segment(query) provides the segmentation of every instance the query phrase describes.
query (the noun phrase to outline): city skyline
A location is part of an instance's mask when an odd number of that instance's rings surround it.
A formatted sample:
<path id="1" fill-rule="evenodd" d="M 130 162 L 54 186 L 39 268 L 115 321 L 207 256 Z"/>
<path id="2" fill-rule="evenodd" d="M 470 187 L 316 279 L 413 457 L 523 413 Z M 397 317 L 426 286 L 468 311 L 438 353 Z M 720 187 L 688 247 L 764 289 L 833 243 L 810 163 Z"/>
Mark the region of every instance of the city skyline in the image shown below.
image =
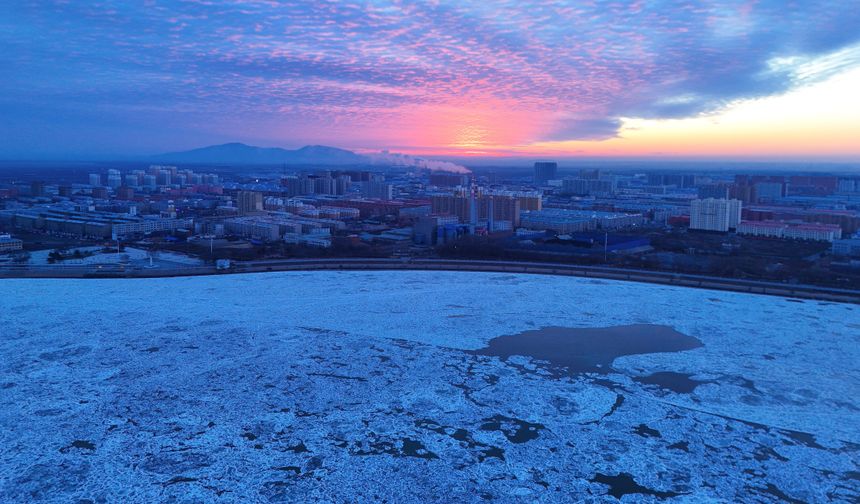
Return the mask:
<path id="1" fill-rule="evenodd" d="M 234 0 L 222 3 L 149 1 L 138 7 L 111 2 L 92 4 L 41 2 L 0 6 L 0 47 L 7 78 L 0 84 L 4 142 L 0 152 L 2 159 L 91 158 L 159 153 L 233 141 L 290 148 L 322 143 L 363 153 L 385 150 L 423 156 L 470 158 L 506 157 L 808 160 L 853 162 L 860 159 L 860 102 L 855 91 L 860 85 L 860 16 L 848 1 L 822 6 L 817 2 L 718 2 L 704 7 L 684 2 L 599 2 L 568 5 L 557 2 L 432 2 L 417 4 L 389 0 L 358 4 Z"/>

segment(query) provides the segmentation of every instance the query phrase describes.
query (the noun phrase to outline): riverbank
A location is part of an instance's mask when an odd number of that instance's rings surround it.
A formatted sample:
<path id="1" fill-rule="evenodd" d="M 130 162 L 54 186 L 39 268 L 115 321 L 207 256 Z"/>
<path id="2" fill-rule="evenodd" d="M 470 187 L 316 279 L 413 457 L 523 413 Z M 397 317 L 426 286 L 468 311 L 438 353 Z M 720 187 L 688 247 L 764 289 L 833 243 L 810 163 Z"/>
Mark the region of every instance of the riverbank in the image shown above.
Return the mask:
<path id="1" fill-rule="evenodd" d="M 219 270 L 211 265 L 150 268 L 118 264 L 108 265 L 81 265 L 27 266 L 8 265 L 0 266 L 0 278 L 146 278 L 247 273 L 277 271 L 330 270 L 403 270 L 462 271 L 539 274 L 582 277 L 650 283 L 788 297 L 860 304 L 860 290 L 840 289 L 808 285 L 786 284 L 665 272 L 604 267 L 528 262 L 416 259 L 380 259 L 366 258 L 310 259 L 234 262 L 229 269 Z"/>

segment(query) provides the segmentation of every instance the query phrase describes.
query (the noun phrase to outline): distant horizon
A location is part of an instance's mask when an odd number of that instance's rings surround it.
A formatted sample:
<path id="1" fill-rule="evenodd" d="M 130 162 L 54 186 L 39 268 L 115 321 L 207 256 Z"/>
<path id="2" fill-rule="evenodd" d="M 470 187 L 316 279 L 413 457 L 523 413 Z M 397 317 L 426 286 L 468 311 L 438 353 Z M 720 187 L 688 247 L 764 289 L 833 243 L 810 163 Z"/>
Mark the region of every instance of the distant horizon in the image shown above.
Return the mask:
<path id="1" fill-rule="evenodd" d="M 794 168 L 813 167 L 823 169 L 829 166 L 860 170 L 860 157 L 845 159 L 821 157 L 817 158 L 775 157 L 737 157 L 728 155 L 723 157 L 706 156 L 602 156 L 572 155 L 558 156 L 548 155 L 465 156 L 425 155 L 415 154 L 415 158 L 449 162 L 473 168 L 510 167 L 520 166 L 527 168 L 536 161 L 553 161 L 559 163 L 560 168 L 584 164 L 596 164 L 617 165 L 641 163 L 646 164 L 666 164 L 668 170 L 673 165 L 727 165 L 752 164 L 757 169 L 768 169 L 768 165 L 780 165 Z M 29 157 L 14 158 L 0 155 L 0 163 L 138 163 L 155 162 L 156 158 L 172 154 L 179 154 L 201 149 L 236 144 L 263 149 L 298 150 L 307 147 L 317 146 L 346 150 L 360 154 L 391 152 L 396 155 L 397 151 L 361 149 L 353 151 L 334 145 L 311 144 L 288 147 L 272 145 L 254 145 L 237 141 L 193 147 L 186 150 L 167 151 L 158 153 L 119 155 L 89 155 Z M 213 163 L 209 162 L 197 163 L 182 162 L 182 164 L 248 165 L 278 165 L 282 163 Z M 780 169 L 775 166 L 770 169 Z M 678 166 L 679 169 L 687 166 Z"/>

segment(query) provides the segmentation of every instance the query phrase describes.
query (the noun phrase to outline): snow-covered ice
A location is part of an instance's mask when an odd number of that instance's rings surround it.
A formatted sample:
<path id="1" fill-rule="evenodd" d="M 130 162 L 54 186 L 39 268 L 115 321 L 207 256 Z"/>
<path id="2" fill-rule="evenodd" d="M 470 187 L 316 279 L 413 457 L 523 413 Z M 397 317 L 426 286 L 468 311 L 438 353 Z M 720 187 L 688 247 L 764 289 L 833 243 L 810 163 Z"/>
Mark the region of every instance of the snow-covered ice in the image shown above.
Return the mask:
<path id="1" fill-rule="evenodd" d="M 508 273 L 402 272 L 294 272 L 182 278 L 57 280 L 11 279 L 0 282 L 0 502 L 572 502 L 642 502 L 857 501 L 860 496 L 860 306 L 601 280 Z M 547 327 L 602 328 L 636 324 L 666 325 L 701 342 L 702 346 L 684 351 L 621 356 L 604 373 L 558 376 L 545 363 L 522 355 L 504 359 L 475 353 L 494 338 Z M 654 372 L 688 376 L 693 389 L 686 394 L 646 382 Z"/>

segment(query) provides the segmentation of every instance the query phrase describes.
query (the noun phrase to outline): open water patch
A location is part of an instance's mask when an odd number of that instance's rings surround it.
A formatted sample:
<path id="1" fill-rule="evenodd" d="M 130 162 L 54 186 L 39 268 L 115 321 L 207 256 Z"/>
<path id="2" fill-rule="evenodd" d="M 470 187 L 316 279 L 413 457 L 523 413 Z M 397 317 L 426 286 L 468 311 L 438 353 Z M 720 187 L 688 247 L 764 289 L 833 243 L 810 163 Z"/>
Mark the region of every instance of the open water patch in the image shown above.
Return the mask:
<path id="1" fill-rule="evenodd" d="M 549 369 L 557 376 L 571 376 L 584 373 L 613 373 L 612 364 L 616 358 L 629 355 L 687 351 L 702 347 L 703 343 L 697 338 L 682 333 L 669 326 L 648 324 L 633 324 L 600 328 L 574 328 L 554 326 L 493 338 L 485 348 L 469 352 L 473 354 L 499 357 L 503 359 L 516 355 L 529 357 L 549 363 Z"/>

